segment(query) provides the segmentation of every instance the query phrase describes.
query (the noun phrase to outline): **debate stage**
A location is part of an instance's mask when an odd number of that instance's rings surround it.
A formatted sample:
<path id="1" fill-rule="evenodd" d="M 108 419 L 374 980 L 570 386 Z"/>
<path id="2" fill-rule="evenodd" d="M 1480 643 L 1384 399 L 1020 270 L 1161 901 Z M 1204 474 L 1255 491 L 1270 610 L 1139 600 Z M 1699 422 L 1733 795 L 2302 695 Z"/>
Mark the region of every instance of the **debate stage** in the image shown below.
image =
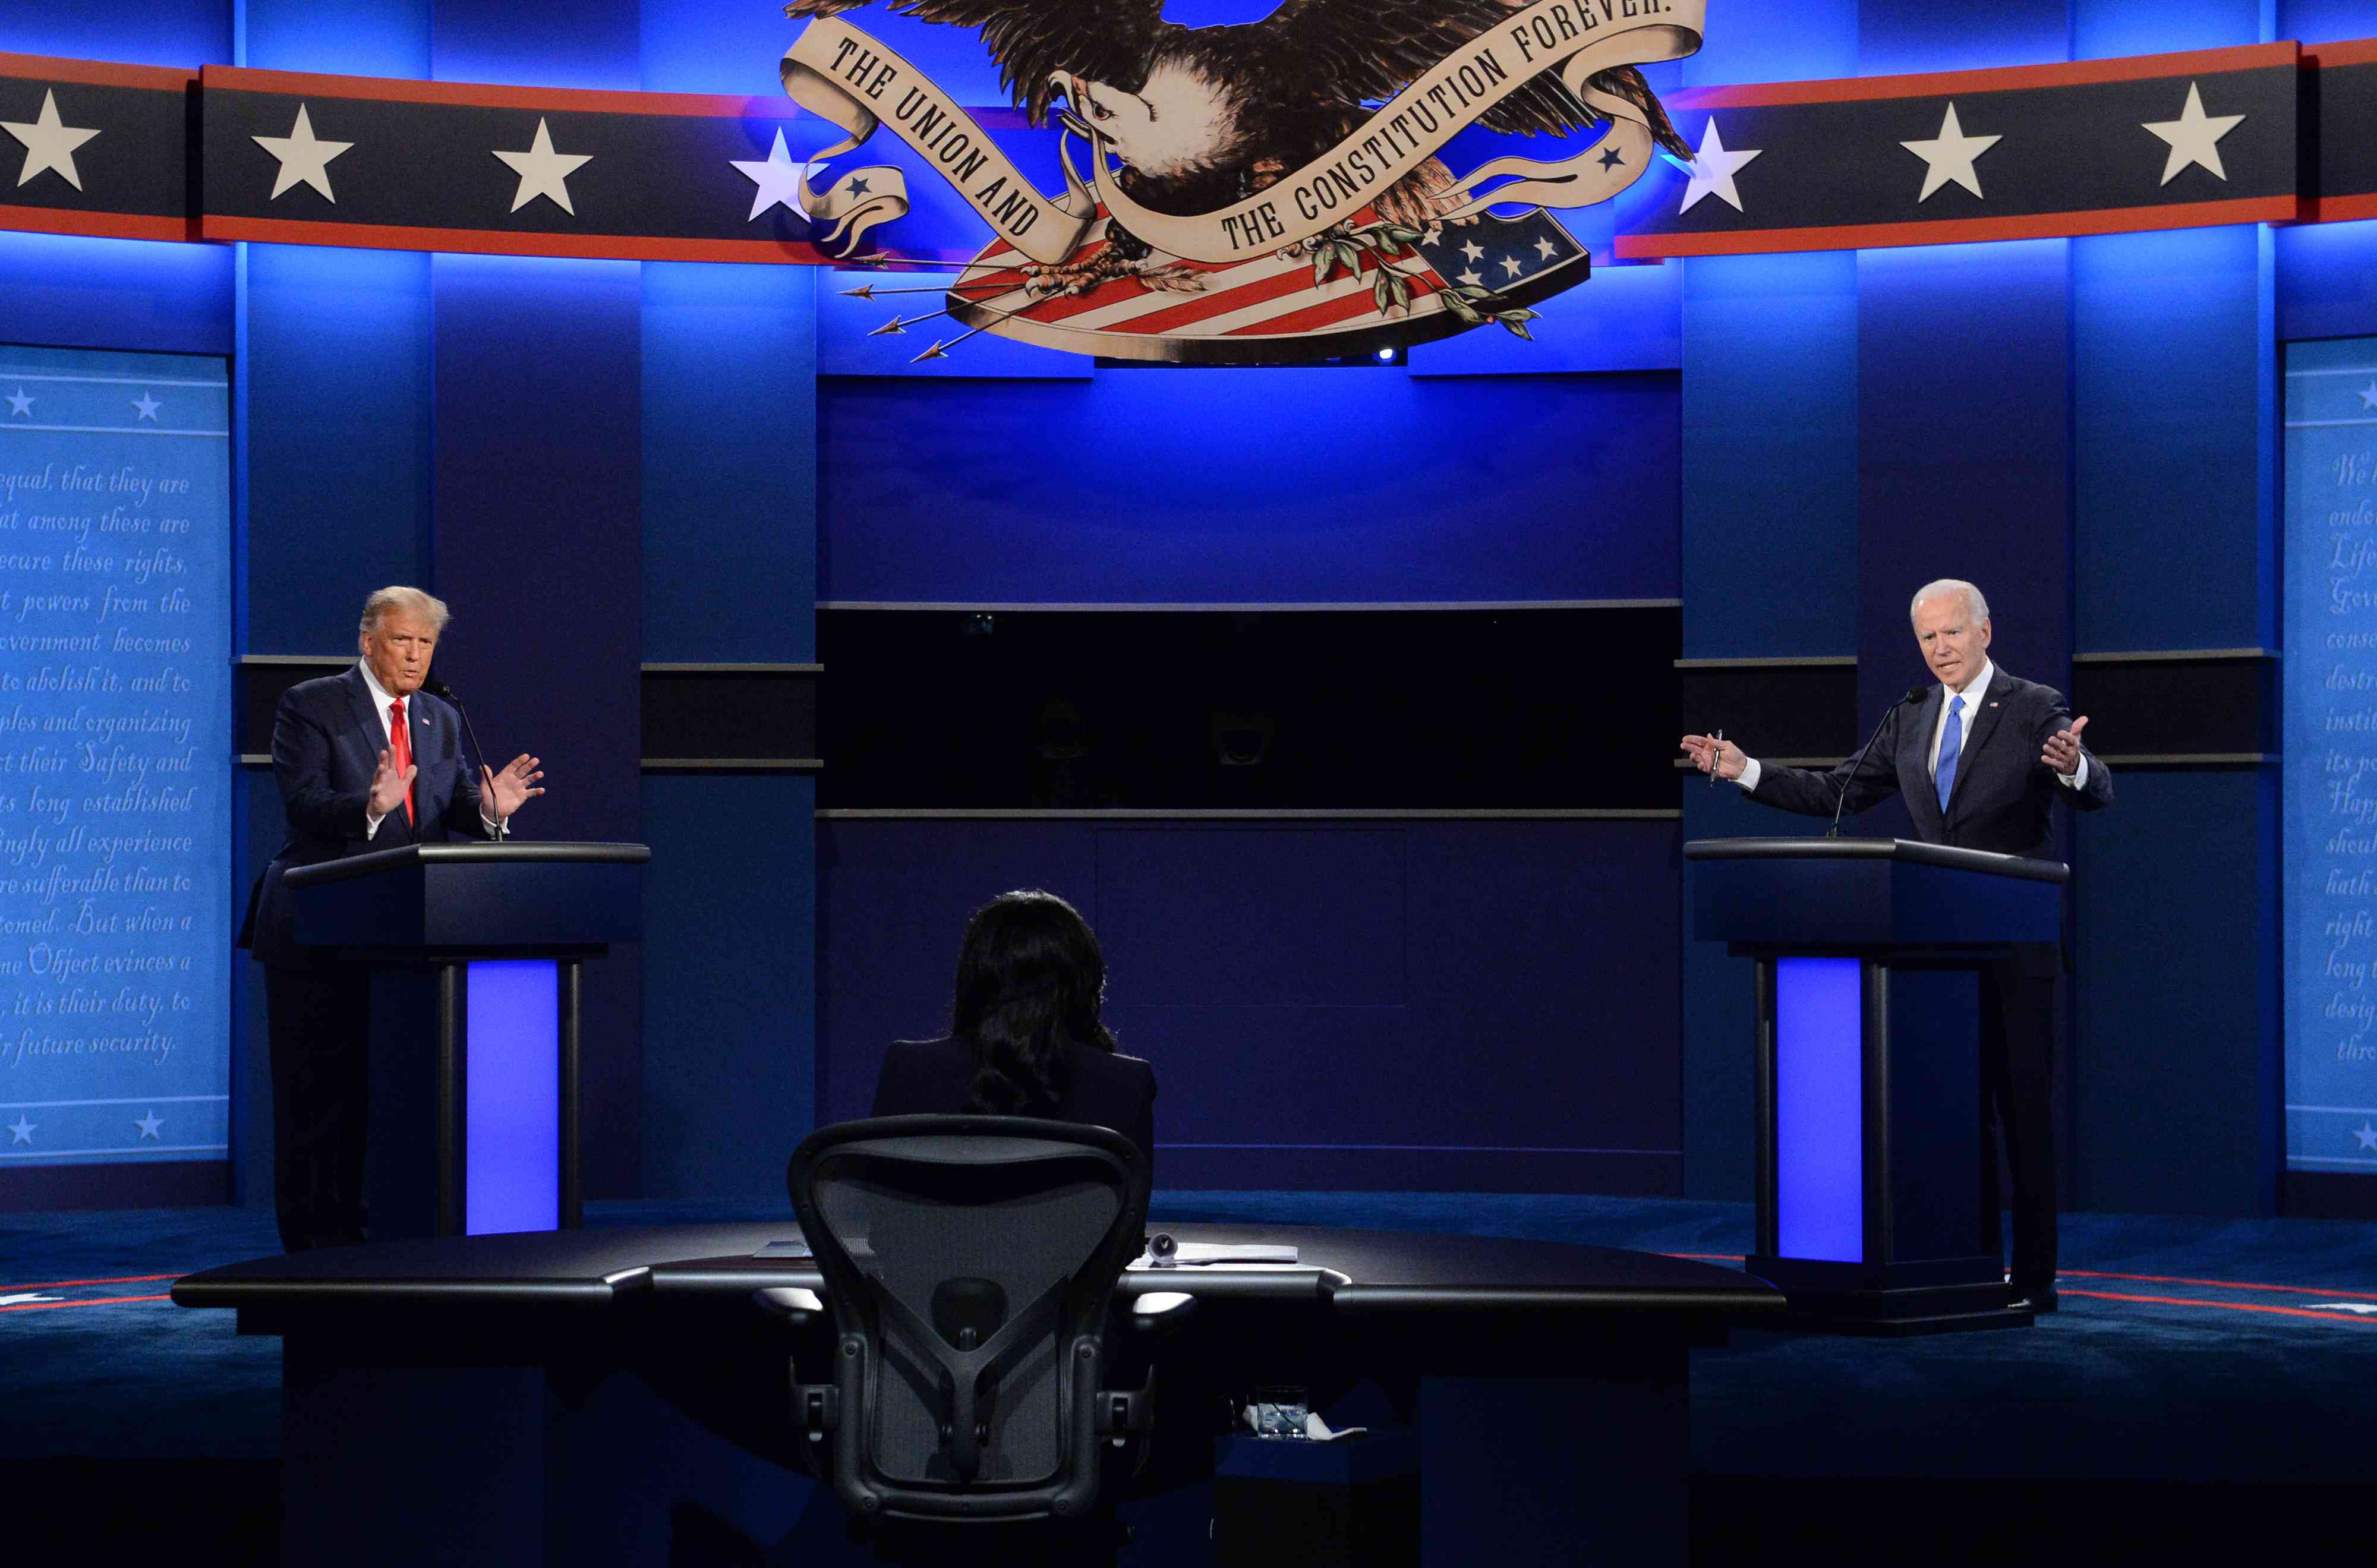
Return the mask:
<path id="1" fill-rule="evenodd" d="M 2125 1562 L 2242 1532 L 2264 1551 L 2346 1548 L 2359 1541 L 2377 1324 L 2377 1235 L 2367 1226 L 2302 1219 L 2236 1222 L 2075 1214 L 2064 1218 L 2063 1312 L 2026 1331 L 1883 1341 L 1737 1331 L 1726 1348 L 1691 1352 L 1690 1510 L 1694 1562 L 1769 1561 L 1779 1549 L 1822 1551 L 1832 1562 L 1886 1562 L 1908 1536 L 1951 1517 L 1964 1561 Z M 278 1550 L 281 1443 L 278 1339 L 235 1336 L 230 1313 L 182 1311 L 162 1299 L 173 1277 L 278 1251 L 269 1212 L 213 1208 L 9 1217 L 0 1240 L 0 1453 L 14 1544 L 95 1562 L 163 1543 L 265 1562 Z M 1595 1197 L 1159 1192 L 1153 1222 L 1291 1224 L 1490 1235 L 1597 1244 L 1725 1261 L 1752 1240 L 1749 1206 Z M 732 1564 L 795 1561 L 798 1530 L 759 1540 L 691 1502 L 676 1510 L 653 1562 Z M 589 1205 L 592 1227 L 790 1219 L 782 1206 Z M 785 1478 L 785 1518 L 795 1518 L 805 1481 Z M 1550 1542 L 1544 1562 L 1571 1560 Z"/>

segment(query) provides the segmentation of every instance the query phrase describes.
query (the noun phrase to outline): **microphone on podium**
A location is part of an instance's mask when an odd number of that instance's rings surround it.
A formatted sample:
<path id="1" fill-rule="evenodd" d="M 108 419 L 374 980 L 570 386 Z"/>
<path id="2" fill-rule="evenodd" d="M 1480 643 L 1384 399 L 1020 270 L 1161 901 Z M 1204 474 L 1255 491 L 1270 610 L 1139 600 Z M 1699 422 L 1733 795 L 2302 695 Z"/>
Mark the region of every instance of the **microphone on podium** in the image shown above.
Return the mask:
<path id="1" fill-rule="evenodd" d="M 1855 764 L 1841 782 L 1835 811 L 1827 837 L 1837 838 L 1848 785 L 1862 769 L 1863 764 L 1874 742 L 1900 707 L 1922 702 L 1929 689 L 1919 685 L 1909 688 L 1905 695 L 1889 708 L 1857 755 Z"/>
<path id="2" fill-rule="evenodd" d="M 479 742 L 466 708 L 451 686 L 440 679 L 430 677 L 422 682 L 422 690 L 452 705 L 460 716 L 472 749 L 476 754 L 482 776 L 488 770 L 483 747 Z"/>

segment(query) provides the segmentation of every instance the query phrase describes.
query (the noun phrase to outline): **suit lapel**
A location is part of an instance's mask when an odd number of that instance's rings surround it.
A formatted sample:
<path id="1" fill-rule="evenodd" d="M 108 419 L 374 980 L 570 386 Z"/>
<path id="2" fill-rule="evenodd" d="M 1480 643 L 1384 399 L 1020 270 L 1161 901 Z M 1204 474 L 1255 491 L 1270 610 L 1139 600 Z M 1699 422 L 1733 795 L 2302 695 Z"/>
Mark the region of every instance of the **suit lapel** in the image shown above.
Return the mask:
<path id="1" fill-rule="evenodd" d="M 359 728 L 359 734 L 364 741 L 371 761 L 376 764 L 378 753 L 385 747 L 385 724 L 383 716 L 376 711 L 368 686 L 358 666 L 350 671 L 345 678 Z"/>
<path id="2" fill-rule="evenodd" d="M 1944 822 L 1929 770 L 1931 738 L 1938 728 L 1943 697 L 1943 689 L 1934 684 L 1918 708 L 1918 717 L 1909 731 L 1908 745 L 1912 751 L 1912 766 L 1902 773 L 1902 779 L 1909 776 L 1922 783 L 1920 789 L 1907 790 L 1902 785 L 1919 837 L 1931 842 L 1944 841 Z"/>
<path id="3" fill-rule="evenodd" d="M 1978 711 L 1975 712 L 1958 762 L 1957 771 L 1945 814 L 1952 815 L 1958 802 L 1965 791 L 1976 756 L 1994 733 L 2003 710 L 2002 703 L 2011 694 L 2011 678 L 2001 667 L 1993 667 L 1989 682 L 1982 696 Z"/>
<path id="4" fill-rule="evenodd" d="M 347 674 L 352 706 L 359 726 L 358 736 L 364 747 L 364 770 L 366 780 L 376 772 L 378 755 L 388 745 L 388 731 L 384 717 L 377 709 L 359 666 Z M 382 820 L 374 848 L 387 848 L 413 841 L 412 826 L 400 808 Z M 419 765 L 417 739 L 421 732 L 413 709 L 416 705 L 407 703 L 407 723 L 415 741 L 415 766 Z"/>
<path id="5" fill-rule="evenodd" d="M 415 764 L 425 767 L 431 760 L 443 760 L 440 756 L 432 754 L 437 752 L 438 731 L 420 695 L 416 693 L 416 697 L 407 705 Z"/>

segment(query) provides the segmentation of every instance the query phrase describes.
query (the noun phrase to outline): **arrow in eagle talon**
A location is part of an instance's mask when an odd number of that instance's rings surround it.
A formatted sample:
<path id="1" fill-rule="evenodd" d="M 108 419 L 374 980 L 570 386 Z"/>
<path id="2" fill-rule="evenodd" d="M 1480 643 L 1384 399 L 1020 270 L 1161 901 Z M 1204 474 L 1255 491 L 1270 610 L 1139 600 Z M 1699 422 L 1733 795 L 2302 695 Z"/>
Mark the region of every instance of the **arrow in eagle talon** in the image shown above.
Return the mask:
<path id="1" fill-rule="evenodd" d="M 841 291 L 847 297 L 872 299 L 881 296 L 920 294 L 943 294 L 971 289 L 988 289 L 994 294 L 1009 291 L 1007 285 L 981 280 L 971 282 L 954 280 L 950 283 L 913 288 L 879 289 L 871 284 Z"/>

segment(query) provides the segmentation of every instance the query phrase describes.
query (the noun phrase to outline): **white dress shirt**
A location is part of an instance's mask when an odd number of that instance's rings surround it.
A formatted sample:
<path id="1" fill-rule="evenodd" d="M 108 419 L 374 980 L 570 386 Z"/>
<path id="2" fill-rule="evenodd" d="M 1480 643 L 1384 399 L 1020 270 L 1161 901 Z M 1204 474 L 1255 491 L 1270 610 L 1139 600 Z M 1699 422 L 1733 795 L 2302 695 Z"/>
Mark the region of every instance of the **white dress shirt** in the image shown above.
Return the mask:
<path id="1" fill-rule="evenodd" d="M 1960 694 L 1945 690 L 1929 751 L 1928 773 L 1936 779 L 1940 750 L 1946 724 L 1953 716 L 1960 724 L 1959 747 L 1960 766 L 1965 744 L 1969 742 L 1971 728 L 1994 673 L 1993 661 L 1985 659 L 1983 669 Z M 1745 790 L 1755 790 L 1762 772 L 1758 759 L 1746 757 L 1744 770 L 1735 782 Z M 2084 785 L 2087 776 L 2087 758 L 2083 755 L 2073 774 L 2056 776 L 2064 786 L 2077 790 Z M 1949 698 L 1961 695 L 1965 699 L 1962 713 L 1951 715 Z"/>
<path id="2" fill-rule="evenodd" d="M 384 746 L 392 745 L 391 706 L 397 700 L 376 680 L 367 660 L 359 660 L 357 667 L 364 681 L 381 728 Z M 503 837 L 507 824 L 486 812 L 483 802 L 482 820 L 488 829 L 490 837 Z M 385 815 L 370 813 L 367 800 L 366 810 L 366 839 L 375 838 Z M 408 720 L 412 711 L 408 707 Z"/>

